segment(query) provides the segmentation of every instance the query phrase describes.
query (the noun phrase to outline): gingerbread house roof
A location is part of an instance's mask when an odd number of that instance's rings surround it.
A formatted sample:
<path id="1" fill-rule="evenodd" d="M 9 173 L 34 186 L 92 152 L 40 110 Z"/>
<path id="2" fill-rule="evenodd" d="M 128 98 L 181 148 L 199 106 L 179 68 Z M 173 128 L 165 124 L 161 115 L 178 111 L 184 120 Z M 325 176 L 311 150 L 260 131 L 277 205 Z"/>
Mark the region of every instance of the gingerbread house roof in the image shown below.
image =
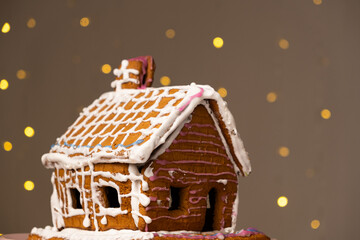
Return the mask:
<path id="1" fill-rule="evenodd" d="M 228 153 L 237 169 L 246 175 L 252 170 L 241 140 L 238 135 L 232 115 L 228 109 L 226 103 L 214 89 L 206 85 L 191 84 L 187 86 L 179 86 L 156 88 L 132 89 L 122 89 L 103 94 L 82 112 L 74 124 L 69 127 L 65 134 L 61 136 L 51 148 L 50 153 L 44 155 L 42 159 L 44 166 L 51 168 L 59 164 L 67 166 L 83 166 L 91 162 L 114 162 L 142 164 L 151 158 L 151 154 L 163 144 L 173 132 L 187 120 L 198 104 L 208 104 L 212 102 L 211 109 L 217 108 L 213 114 L 214 118 L 223 134 L 228 147 Z"/>

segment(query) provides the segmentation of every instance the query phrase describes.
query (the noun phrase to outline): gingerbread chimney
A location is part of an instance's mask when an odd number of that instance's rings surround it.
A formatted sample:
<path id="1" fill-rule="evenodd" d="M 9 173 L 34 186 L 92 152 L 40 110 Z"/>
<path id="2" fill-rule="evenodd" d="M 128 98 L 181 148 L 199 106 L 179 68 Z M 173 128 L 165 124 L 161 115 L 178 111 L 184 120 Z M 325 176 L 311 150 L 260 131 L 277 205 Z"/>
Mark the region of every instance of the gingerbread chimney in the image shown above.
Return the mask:
<path id="1" fill-rule="evenodd" d="M 121 89 L 141 89 L 152 86 L 152 84 L 155 68 L 155 64 L 153 58 L 150 56 L 142 56 L 134 58 L 127 60 L 123 60 L 118 68 L 113 70 L 114 75 L 116 75 L 116 79 L 110 85 L 117 91 Z"/>

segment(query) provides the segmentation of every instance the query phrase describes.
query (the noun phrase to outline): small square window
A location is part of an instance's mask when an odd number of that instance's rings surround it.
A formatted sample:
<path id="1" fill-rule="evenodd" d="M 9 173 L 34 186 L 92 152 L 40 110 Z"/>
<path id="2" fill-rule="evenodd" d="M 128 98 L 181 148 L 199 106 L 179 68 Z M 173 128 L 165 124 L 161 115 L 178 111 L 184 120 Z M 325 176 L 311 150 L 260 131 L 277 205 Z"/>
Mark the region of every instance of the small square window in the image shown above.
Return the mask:
<path id="1" fill-rule="evenodd" d="M 181 207 L 181 199 L 183 198 L 184 190 L 186 188 L 182 188 L 172 187 L 171 185 L 170 190 L 170 194 L 169 211 L 176 210 L 180 209 Z"/>
<path id="2" fill-rule="evenodd" d="M 118 197 L 118 192 L 115 188 L 107 186 L 105 187 L 100 187 L 100 193 L 101 191 L 104 207 L 109 208 L 119 208 L 120 206 L 119 200 Z"/>
<path id="3" fill-rule="evenodd" d="M 76 188 L 70 188 L 71 202 L 72 207 L 75 209 L 82 209 L 82 206 L 80 197 L 80 193 L 78 189 Z"/>

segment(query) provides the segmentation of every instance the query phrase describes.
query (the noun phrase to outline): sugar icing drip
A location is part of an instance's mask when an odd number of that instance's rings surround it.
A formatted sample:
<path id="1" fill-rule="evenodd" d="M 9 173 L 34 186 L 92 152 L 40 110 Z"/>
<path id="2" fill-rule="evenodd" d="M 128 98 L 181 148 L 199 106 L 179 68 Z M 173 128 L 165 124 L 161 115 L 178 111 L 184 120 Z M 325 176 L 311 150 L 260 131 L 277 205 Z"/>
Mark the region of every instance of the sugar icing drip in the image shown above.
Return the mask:
<path id="1" fill-rule="evenodd" d="M 106 225 L 107 225 L 107 219 L 105 215 L 101 220 L 101 224 Z"/>
<path id="2" fill-rule="evenodd" d="M 120 214 L 128 214 L 128 210 L 121 210 L 122 198 L 129 197 L 131 198 L 131 215 L 136 226 L 138 226 L 139 217 L 143 218 L 147 224 L 151 223 L 151 219 L 139 213 L 139 205 L 146 207 L 150 204 L 150 198 L 141 192 L 141 187 L 143 191 L 148 191 L 149 189 L 147 182 L 143 180 L 143 176 L 139 173 L 135 165 L 129 165 L 128 167 L 129 175 L 123 174 L 99 171 L 95 171 L 93 163 L 89 163 L 89 168 L 87 171 L 83 166 L 80 170 L 75 169 L 63 168 L 64 172 L 62 178 L 59 174 L 59 168 L 56 169 L 57 173 L 57 180 L 59 184 L 55 185 L 55 181 L 53 181 L 54 192 L 51 203 L 52 207 L 53 223 L 59 229 L 66 226 L 64 225 L 63 218 L 79 215 L 83 215 L 84 217 L 82 225 L 87 228 L 93 224 L 96 232 L 99 230 L 98 216 L 101 217 L 101 224 L 106 225 L 107 223 L 107 216 L 111 216 L 114 217 Z M 118 194 L 119 208 L 107 208 L 101 204 L 99 187 L 109 186 L 116 189 Z M 69 191 L 70 188 L 75 188 L 80 189 L 82 209 L 74 209 L 72 206 L 71 197 Z M 119 185 L 120 184 L 129 180 L 132 182 L 132 187 L 130 193 L 121 195 Z M 86 178 L 90 178 L 90 189 L 85 188 L 85 184 Z M 57 199 L 57 186 L 61 197 Z M 95 182 L 94 178 L 100 176 L 99 180 Z M 81 179 L 81 184 L 78 180 L 79 176 Z M 92 202 L 91 206 L 88 202 Z M 98 211 L 94 210 L 98 207 Z M 62 201 L 67 198 L 67 201 Z"/>

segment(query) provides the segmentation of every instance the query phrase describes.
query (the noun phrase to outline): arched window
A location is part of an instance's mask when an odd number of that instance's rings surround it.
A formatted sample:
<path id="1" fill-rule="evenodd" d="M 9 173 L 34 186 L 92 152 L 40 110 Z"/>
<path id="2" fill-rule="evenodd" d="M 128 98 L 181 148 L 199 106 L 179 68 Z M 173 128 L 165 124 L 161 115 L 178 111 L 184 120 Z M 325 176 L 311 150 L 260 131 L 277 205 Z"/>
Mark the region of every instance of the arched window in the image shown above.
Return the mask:
<path id="1" fill-rule="evenodd" d="M 216 190 L 215 188 L 211 188 L 207 196 L 207 206 L 206 210 L 205 221 L 202 231 L 204 232 L 209 231 L 213 231 L 214 229 L 213 225 L 214 223 L 215 212 L 216 196 Z"/>

